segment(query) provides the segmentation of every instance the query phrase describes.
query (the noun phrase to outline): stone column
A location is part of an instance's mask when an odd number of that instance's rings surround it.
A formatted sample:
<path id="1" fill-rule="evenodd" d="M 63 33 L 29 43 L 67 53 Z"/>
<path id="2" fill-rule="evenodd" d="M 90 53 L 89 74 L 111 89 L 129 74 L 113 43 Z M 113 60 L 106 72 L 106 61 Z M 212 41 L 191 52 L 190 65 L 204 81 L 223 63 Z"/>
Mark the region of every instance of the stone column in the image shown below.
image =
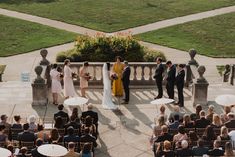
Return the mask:
<path id="1" fill-rule="evenodd" d="M 197 53 L 198 52 L 194 49 L 190 49 L 189 52 L 189 53 L 191 60 L 187 63 L 190 65 L 195 65 L 197 68 L 198 66 L 199 65 L 195 59 L 194 59 Z"/>
<path id="2" fill-rule="evenodd" d="M 35 71 L 37 75 L 37 76 L 31 85 L 32 85 L 32 92 L 33 100 L 32 105 L 46 105 L 48 102 L 48 91 L 47 86 L 44 79 L 41 76 L 43 69 L 41 66 L 37 66 L 35 67 Z"/>
<path id="3" fill-rule="evenodd" d="M 46 49 L 42 49 L 40 52 L 41 57 L 42 55 L 42 59 L 39 64 L 39 65 L 43 66 L 45 71 L 44 71 L 43 75 L 45 76 L 43 76 L 46 80 L 47 87 L 50 88 L 51 86 L 51 82 L 50 73 L 51 67 L 50 62 L 46 59 L 48 52 Z"/>
<path id="4" fill-rule="evenodd" d="M 197 72 L 198 70 L 199 76 L 199 78 L 195 81 L 197 82 L 193 83 L 193 92 L 192 90 L 193 105 L 195 106 L 196 104 L 207 105 L 208 102 L 207 101 L 208 88 L 209 84 L 205 78 L 204 79 L 203 75 L 206 70 L 205 66 L 199 66 Z"/>

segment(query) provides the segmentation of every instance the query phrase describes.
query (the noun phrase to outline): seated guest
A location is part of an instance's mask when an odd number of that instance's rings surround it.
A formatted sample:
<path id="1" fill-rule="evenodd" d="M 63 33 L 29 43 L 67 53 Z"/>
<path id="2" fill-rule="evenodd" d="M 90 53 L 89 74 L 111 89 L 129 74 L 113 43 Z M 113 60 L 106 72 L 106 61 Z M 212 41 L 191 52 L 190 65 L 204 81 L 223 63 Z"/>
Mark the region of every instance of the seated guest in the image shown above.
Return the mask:
<path id="1" fill-rule="evenodd" d="M 223 156 L 224 155 L 224 151 L 221 147 L 220 149 L 220 141 L 216 140 L 214 142 L 214 148 L 213 149 L 208 151 L 207 155 L 214 156 Z"/>
<path id="2" fill-rule="evenodd" d="M 67 131 L 68 135 L 65 135 L 64 138 L 64 142 L 68 142 L 66 143 L 71 142 L 76 142 L 74 143 L 79 142 L 80 138 L 78 137 L 80 136 L 74 135 L 74 128 L 71 126 L 67 128 Z"/>
<path id="3" fill-rule="evenodd" d="M 215 128 L 210 125 L 208 125 L 205 130 L 202 136 L 202 139 L 206 141 L 212 141 L 216 139 L 217 137 L 214 130 L 214 129 Z"/>
<path id="4" fill-rule="evenodd" d="M 16 156 L 19 157 L 30 157 L 32 155 L 28 154 L 27 155 L 28 150 L 27 147 L 23 147 L 20 149 L 20 153 Z"/>
<path id="5" fill-rule="evenodd" d="M 166 106 L 162 105 L 159 110 L 160 110 L 160 115 L 159 113 L 157 117 L 163 116 L 165 121 L 166 124 L 167 118 L 167 114 L 165 114 L 165 107 Z"/>
<path id="6" fill-rule="evenodd" d="M 11 123 L 10 125 L 7 121 L 8 117 L 4 114 L 5 115 L 1 115 L 1 120 L 0 125 L 4 125 L 5 126 L 5 130 L 4 133 L 8 134 L 9 129 L 11 128 Z"/>
<path id="7" fill-rule="evenodd" d="M 199 139 L 195 131 L 189 131 L 189 137 L 188 141 L 190 145 L 193 145 L 195 141 L 197 141 Z"/>
<path id="8" fill-rule="evenodd" d="M 20 115 L 15 115 L 14 118 L 15 123 L 10 127 L 13 129 L 23 129 L 22 125 L 20 121 L 21 119 Z"/>
<path id="9" fill-rule="evenodd" d="M 63 157 L 80 157 L 80 155 L 76 152 L 75 151 L 75 143 L 73 142 L 69 142 L 68 145 L 68 151 L 66 155 Z"/>
<path id="10" fill-rule="evenodd" d="M 197 142 L 197 146 L 193 146 L 192 149 L 194 157 L 195 156 L 203 156 L 205 153 L 206 155 L 209 149 L 208 148 L 204 146 L 204 144 L 203 140 L 199 139 Z"/>
<path id="11" fill-rule="evenodd" d="M 7 145 L 8 141 L 8 137 L 4 132 L 5 126 L 1 124 L 0 125 L 0 142 L 4 143 L 4 144 L 0 146 L 1 147 L 3 147 Z"/>
<path id="12" fill-rule="evenodd" d="M 228 117 L 229 119 L 225 124 L 226 127 L 229 128 L 235 128 L 235 114 L 231 112 L 229 114 L 228 112 Z"/>
<path id="13" fill-rule="evenodd" d="M 87 126 L 89 128 L 92 135 L 97 138 L 97 132 L 96 127 L 93 123 L 92 117 L 88 116 L 87 116 L 84 121 L 84 124 L 82 124 L 81 129 L 82 130 L 84 130 Z"/>
<path id="14" fill-rule="evenodd" d="M 80 136 L 80 134 L 81 130 L 80 132 L 81 124 L 75 121 L 77 120 L 76 116 L 72 116 L 71 115 L 70 120 L 65 126 L 65 132 L 67 135 L 67 128 L 71 126 L 74 127 L 72 128 L 78 130 Z"/>
<path id="15" fill-rule="evenodd" d="M 34 133 L 30 132 L 29 129 L 29 124 L 27 123 L 23 125 L 23 129 L 24 131 L 18 134 L 18 141 L 19 141 L 22 142 L 20 141 L 29 142 L 34 142 L 35 141 L 35 137 Z"/>
<path id="16" fill-rule="evenodd" d="M 157 138 L 155 142 L 164 142 L 165 140 L 170 141 L 174 140 L 173 139 L 173 136 L 172 135 L 168 133 L 168 127 L 165 125 L 163 125 L 162 128 L 162 132 Z"/>
<path id="17" fill-rule="evenodd" d="M 158 137 L 160 133 L 159 134 L 159 129 L 157 129 L 156 125 L 153 129 L 153 134 L 151 136 L 149 141 L 151 146 L 153 146 L 154 142 Z"/>
<path id="18" fill-rule="evenodd" d="M 186 140 L 182 140 L 181 144 L 181 148 L 177 149 L 176 152 L 177 157 L 186 157 L 193 156 L 193 153 L 191 149 L 189 148 L 188 147 L 188 142 Z"/>
<path id="19" fill-rule="evenodd" d="M 84 119 L 88 116 L 92 117 L 93 121 L 93 124 L 97 125 L 96 126 L 97 132 L 98 130 L 98 113 L 94 111 L 93 112 L 93 108 L 92 104 L 89 104 L 87 107 L 88 110 L 84 112 L 82 112 L 81 120 L 82 119 Z"/>
<path id="20" fill-rule="evenodd" d="M 230 142 L 226 142 L 225 147 L 224 157 L 231 157 L 235 156 L 235 154 L 232 147 L 232 143 Z"/>
<path id="21" fill-rule="evenodd" d="M 211 126 L 213 126 L 215 128 L 220 128 L 222 124 L 220 117 L 218 114 L 213 114 L 213 118 Z"/>
<path id="22" fill-rule="evenodd" d="M 231 107 L 229 106 L 225 106 L 224 109 L 224 113 L 220 115 L 222 123 L 227 123 L 225 122 L 229 121 L 228 113 L 232 112 L 231 111 Z"/>
<path id="23" fill-rule="evenodd" d="M 179 119 L 179 115 L 175 114 L 174 117 L 174 122 L 170 124 L 169 123 L 169 128 L 172 129 L 177 129 L 180 124 Z"/>
<path id="24" fill-rule="evenodd" d="M 97 147 L 97 145 L 95 137 L 93 137 L 90 133 L 90 132 L 89 128 L 85 128 L 84 133 L 86 134 L 82 136 L 81 135 L 80 142 L 86 142 L 84 143 L 88 142 L 92 142 L 93 143 L 93 147 Z M 93 151 L 94 153 L 94 148 Z"/>
<path id="25" fill-rule="evenodd" d="M 211 123 L 213 118 L 214 110 L 214 105 L 209 105 L 208 111 L 206 116 L 206 120 L 207 118 L 210 122 Z"/>
<path id="26" fill-rule="evenodd" d="M 63 111 L 64 107 L 63 104 L 59 104 L 61 105 L 58 105 L 58 109 L 59 111 L 58 112 L 54 114 L 54 120 L 56 120 L 56 118 L 60 116 L 63 120 L 64 119 L 63 123 L 65 124 L 69 121 L 69 117 L 67 113 Z"/>
<path id="27" fill-rule="evenodd" d="M 194 128 L 194 122 L 192 121 L 191 120 L 190 116 L 187 114 L 185 114 L 183 118 L 183 124 L 185 128 Z"/>
<path id="28" fill-rule="evenodd" d="M 174 134 L 173 141 L 174 142 L 176 143 L 176 147 L 179 147 L 181 141 L 186 140 L 188 140 L 188 137 L 185 131 L 185 129 L 183 125 L 179 125 L 178 129 L 178 133 L 175 135 Z"/>
<path id="29" fill-rule="evenodd" d="M 57 116 L 55 120 L 54 128 L 61 129 L 63 129 L 65 124 L 64 123 L 64 122 L 61 116 Z"/>
<path id="30" fill-rule="evenodd" d="M 224 125 L 222 128 L 221 126 L 221 132 L 219 136 L 218 135 L 217 140 L 221 141 L 222 140 L 230 140 L 231 139 L 229 135 L 228 134 L 228 127 L 227 129 Z"/>
<path id="31" fill-rule="evenodd" d="M 35 131 L 37 130 L 36 117 L 35 115 L 31 115 L 28 117 L 29 129 L 29 130 L 34 132 Z"/>
<path id="32" fill-rule="evenodd" d="M 196 107 L 196 113 L 192 113 L 190 116 L 191 120 L 195 122 L 197 119 L 200 119 L 200 111 L 202 110 L 202 106 L 199 104 L 197 104 Z"/>
<path id="33" fill-rule="evenodd" d="M 39 149 L 37 148 L 43 144 L 43 140 L 39 138 L 36 140 L 36 148 L 32 149 L 32 152 L 31 150 L 32 157 L 47 157 L 39 153 L 37 149 Z"/>
<path id="34" fill-rule="evenodd" d="M 14 150 L 14 148 L 12 144 L 8 144 L 7 147 L 7 148 L 11 153 L 12 154 L 8 157 L 15 157 Z"/>
<path id="35" fill-rule="evenodd" d="M 94 157 L 92 150 L 91 152 L 92 149 L 90 144 L 89 143 L 85 143 L 81 151 L 81 155 L 80 153 L 81 157 Z"/>
<path id="36" fill-rule="evenodd" d="M 170 113 L 169 118 L 168 116 L 168 121 L 171 122 L 173 122 L 175 114 L 176 115 L 180 116 L 179 117 L 179 121 L 183 119 L 183 116 L 184 114 L 180 112 L 180 107 L 178 106 L 174 106 L 174 111 Z"/>
<path id="37" fill-rule="evenodd" d="M 55 128 L 51 130 L 49 137 L 49 143 L 61 143 L 63 140 L 62 135 L 61 137 L 57 129 Z"/>
<path id="38" fill-rule="evenodd" d="M 70 117 L 74 117 L 76 122 L 80 123 L 80 120 L 78 114 L 78 108 L 73 108 L 72 113 Z"/>
<path id="39" fill-rule="evenodd" d="M 38 127 L 38 132 L 36 133 L 35 134 L 36 139 L 39 138 L 43 140 L 44 142 L 48 142 L 49 138 L 48 134 L 44 131 L 44 126 L 39 124 L 38 123 L 37 129 Z"/>
<path id="40" fill-rule="evenodd" d="M 160 116 L 159 118 L 158 116 L 158 120 L 155 122 L 156 123 L 152 125 L 154 133 L 155 133 L 157 134 L 155 135 L 160 134 L 161 130 L 161 127 L 164 125 L 166 125 L 165 122 L 164 116 Z"/>
<path id="41" fill-rule="evenodd" d="M 156 151 L 154 151 L 155 157 L 161 156 L 168 157 L 174 157 L 175 155 L 174 151 L 172 150 L 171 149 L 172 145 L 171 147 L 171 142 L 167 140 L 166 141 L 165 140 L 163 144 L 163 148 L 162 150 L 160 145 L 159 143 Z"/>
<path id="42" fill-rule="evenodd" d="M 200 112 L 200 119 L 196 120 L 195 123 L 195 128 L 206 128 L 209 124 L 210 126 L 210 121 L 205 118 L 205 111 L 203 110 L 201 111 Z"/>

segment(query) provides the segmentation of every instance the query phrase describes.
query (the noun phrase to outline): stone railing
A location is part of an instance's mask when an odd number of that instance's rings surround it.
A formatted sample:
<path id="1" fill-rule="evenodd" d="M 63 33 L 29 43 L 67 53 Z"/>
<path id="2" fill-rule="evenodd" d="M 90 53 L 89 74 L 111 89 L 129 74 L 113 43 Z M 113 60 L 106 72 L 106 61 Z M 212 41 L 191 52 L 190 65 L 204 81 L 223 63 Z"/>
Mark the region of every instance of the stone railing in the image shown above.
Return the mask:
<path id="1" fill-rule="evenodd" d="M 130 62 L 129 65 L 131 69 L 130 84 L 132 86 L 149 86 L 156 85 L 155 81 L 153 78 L 155 72 L 156 64 L 155 62 Z M 89 66 L 88 70 L 92 78 L 89 82 L 89 86 L 102 86 L 103 82 L 102 77 L 102 68 L 104 63 L 102 62 L 89 62 Z M 186 70 L 185 85 L 185 86 L 189 86 L 192 82 L 193 77 L 191 68 L 189 67 L 191 66 L 186 65 L 185 70 Z M 79 74 L 79 70 L 82 65 L 82 63 L 71 63 L 70 68 L 71 66 L 72 71 L 78 74 Z M 74 83 L 75 85 L 79 85 L 79 77 L 76 79 L 74 79 Z M 60 66 L 63 66 L 63 63 L 56 63 Z M 164 65 L 166 64 L 164 63 L 163 63 Z M 112 62 L 111 65 L 113 64 Z M 166 69 L 165 72 L 166 74 Z"/>

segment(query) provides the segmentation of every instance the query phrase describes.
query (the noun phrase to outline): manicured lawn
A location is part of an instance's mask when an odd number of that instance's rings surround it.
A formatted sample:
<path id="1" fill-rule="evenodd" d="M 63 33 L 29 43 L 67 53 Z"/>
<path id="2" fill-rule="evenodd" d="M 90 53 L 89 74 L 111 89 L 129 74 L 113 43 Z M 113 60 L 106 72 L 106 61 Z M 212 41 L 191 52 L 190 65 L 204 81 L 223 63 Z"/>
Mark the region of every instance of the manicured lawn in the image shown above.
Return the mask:
<path id="1" fill-rule="evenodd" d="M 58 20 L 63 21 L 74 24 L 107 32 L 111 32 L 146 24 L 162 20 L 171 18 L 190 14 L 214 9 L 227 6 L 235 5 L 235 0 L 0 0 L 0 7 L 14 10 L 29 13 L 31 14 Z"/>
<path id="2" fill-rule="evenodd" d="M 27 52 L 31 51 L 45 47 L 48 47 L 72 41 L 76 38 L 76 34 L 57 29 L 42 25 L 17 19 L 4 16 L 0 15 L 0 57 L 13 55 Z"/>
<path id="3" fill-rule="evenodd" d="M 216 57 L 235 57 L 235 17 L 235 13 L 230 13 L 228 14 L 222 15 L 197 21 L 187 23 L 170 27 L 149 32 L 135 36 L 137 38 L 141 40 L 171 47 L 188 51 L 191 48 L 195 48 L 199 53 L 207 56 Z"/>

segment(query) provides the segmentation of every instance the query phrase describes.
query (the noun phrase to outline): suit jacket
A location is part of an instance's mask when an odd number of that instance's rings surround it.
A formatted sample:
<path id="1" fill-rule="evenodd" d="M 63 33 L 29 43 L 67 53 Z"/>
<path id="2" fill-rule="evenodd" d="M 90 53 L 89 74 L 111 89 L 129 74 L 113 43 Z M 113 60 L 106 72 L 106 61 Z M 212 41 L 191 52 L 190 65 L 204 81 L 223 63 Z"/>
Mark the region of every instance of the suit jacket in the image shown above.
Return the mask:
<path id="1" fill-rule="evenodd" d="M 210 126 L 210 121 L 203 117 L 195 121 L 195 128 L 206 128 L 209 124 Z"/>
<path id="2" fill-rule="evenodd" d="M 90 135 L 83 135 L 82 137 L 81 135 L 80 142 L 92 142 L 93 143 L 93 147 L 97 147 L 97 145 L 95 137 L 94 137 Z"/>
<path id="3" fill-rule="evenodd" d="M 185 71 L 183 70 L 181 70 L 177 75 L 175 79 L 175 82 L 177 86 L 183 88 L 184 86 L 184 85 Z"/>
<path id="4" fill-rule="evenodd" d="M 188 157 L 191 156 L 189 157 L 193 156 L 193 154 L 192 150 L 188 148 L 184 149 L 180 148 L 181 149 L 177 149 L 176 152 L 177 156 L 180 157 Z"/>
<path id="5" fill-rule="evenodd" d="M 157 142 L 164 142 L 165 140 L 172 141 L 173 140 L 173 136 L 172 135 L 168 133 L 164 133 L 163 135 L 159 135 L 156 141 Z"/>
<path id="6" fill-rule="evenodd" d="M 63 111 L 58 111 L 58 112 L 54 114 L 54 119 L 55 121 L 56 117 L 61 116 L 59 117 L 66 118 L 67 118 L 67 123 L 69 120 L 69 118 L 68 113 L 67 113 Z"/>
<path id="7" fill-rule="evenodd" d="M 42 155 L 38 152 L 37 148 L 33 148 L 35 149 L 32 149 L 31 153 L 32 155 L 32 157 L 47 157 L 43 155 Z"/>
<path id="8" fill-rule="evenodd" d="M 164 79 L 163 78 L 163 76 L 164 68 L 161 62 L 157 67 L 155 71 L 154 79 L 156 79 L 156 81 Z"/>
<path id="9" fill-rule="evenodd" d="M 206 147 L 202 147 L 194 146 L 192 149 L 194 157 L 195 156 L 202 156 L 203 154 L 207 154 L 208 150 L 208 148 Z"/>
<path id="10" fill-rule="evenodd" d="M 129 66 L 128 66 L 124 69 L 122 77 L 123 84 L 128 85 L 129 85 L 130 81 L 130 73 L 131 71 Z"/>
<path id="11" fill-rule="evenodd" d="M 98 116 L 97 112 L 91 111 L 84 111 L 86 112 L 82 112 L 82 116 L 80 116 L 84 119 L 88 116 L 92 117 L 93 118 L 93 122 L 94 124 L 98 124 Z"/>
<path id="12" fill-rule="evenodd" d="M 235 119 L 233 120 L 231 120 L 225 123 L 225 126 L 228 128 L 235 128 Z"/>
<path id="13" fill-rule="evenodd" d="M 173 83 L 174 84 L 175 83 L 175 79 L 176 71 L 175 65 L 172 65 L 169 70 L 167 74 L 167 79 L 166 79 L 168 83 L 172 84 Z"/>
<path id="14" fill-rule="evenodd" d="M 35 133 L 32 133 L 28 131 L 25 131 L 18 134 L 18 141 L 30 142 L 34 142 L 36 138 L 34 134 Z"/>
<path id="15" fill-rule="evenodd" d="M 64 137 L 64 142 L 75 142 L 75 143 L 80 141 L 80 140 L 79 136 L 73 135 L 67 135 L 65 136 Z"/>
<path id="16" fill-rule="evenodd" d="M 216 149 L 211 149 L 213 150 L 209 150 L 207 154 L 211 156 L 224 156 L 224 150 Z"/>

